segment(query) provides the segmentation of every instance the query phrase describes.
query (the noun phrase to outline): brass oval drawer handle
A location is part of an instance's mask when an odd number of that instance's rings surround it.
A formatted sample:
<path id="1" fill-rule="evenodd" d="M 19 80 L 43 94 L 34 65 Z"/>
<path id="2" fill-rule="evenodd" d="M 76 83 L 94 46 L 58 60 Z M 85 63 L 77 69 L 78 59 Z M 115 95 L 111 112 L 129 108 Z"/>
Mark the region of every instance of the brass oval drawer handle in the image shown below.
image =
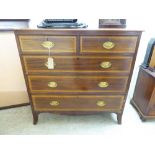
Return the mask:
<path id="1" fill-rule="evenodd" d="M 52 88 L 56 88 L 57 87 L 57 83 L 55 82 L 48 82 L 48 87 Z"/>
<path id="2" fill-rule="evenodd" d="M 55 46 L 54 42 L 49 41 L 45 41 L 41 44 L 44 48 L 48 48 L 49 49 L 54 47 Z"/>
<path id="3" fill-rule="evenodd" d="M 107 88 L 109 85 L 109 83 L 107 82 L 101 82 L 97 85 L 101 88 Z"/>
<path id="4" fill-rule="evenodd" d="M 106 105 L 107 104 L 103 101 L 97 101 L 96 105 L 100 107 L 102 107 Z"/>
<path id="5" fill-rule="evenodd" d="M 114 43 L 110 41 L 107 41 L 103 43 L 103 46 L 104 48 L 109 50 L 115 47 L 115 43 Z"/>
<path id="6" fill-rule="evenodd" d="M 52 106 L 58 106 L 60 103 L 61 102 L 55 101 L 51 101 L 49 104 Z"/>
<path id="7" fill-rule="evenodd" d="M 102 62 L 100 65 L 101 68 L 106 68 L 104 69 L 109 68 L 112 66 L 112 63 L 108 61 L 106 62 Z"/>

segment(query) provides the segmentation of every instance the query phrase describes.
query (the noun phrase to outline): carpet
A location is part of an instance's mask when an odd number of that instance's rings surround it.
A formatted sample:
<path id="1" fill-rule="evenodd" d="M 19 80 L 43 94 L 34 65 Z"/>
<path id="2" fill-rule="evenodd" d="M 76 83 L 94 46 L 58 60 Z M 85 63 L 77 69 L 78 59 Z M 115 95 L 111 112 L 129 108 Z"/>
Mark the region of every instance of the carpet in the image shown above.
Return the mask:
<path id="1" fill-rule="evenodd" d="M 125 107 L 125 108 L 122 120 L 122 125 L 117 125 L 116 114 L 106 113 L 94 115 L 80 115 L 82 116 L 63 115 L 48 113 L 42 113 L 39 115 L 39 119 L 37 125 L 33 125 L 33 122 L 31 110 L 30 106 L 15 108 L 4 110 L 0 110 L 0 134 L 3 135 L 64 135 L 68 134 L 79 135 L 102 135 L 106 134 L 115 135 L 122 135 L 122 134 L 126 135 L 130 133 L 135 134 L 148 134 L 150 135 L 155 133 L 155 120 L 150 120 L 146 122 L 141 122 L 141 121 L 138 115 L 133 107 L 128 103 L 127 103 Z"/>

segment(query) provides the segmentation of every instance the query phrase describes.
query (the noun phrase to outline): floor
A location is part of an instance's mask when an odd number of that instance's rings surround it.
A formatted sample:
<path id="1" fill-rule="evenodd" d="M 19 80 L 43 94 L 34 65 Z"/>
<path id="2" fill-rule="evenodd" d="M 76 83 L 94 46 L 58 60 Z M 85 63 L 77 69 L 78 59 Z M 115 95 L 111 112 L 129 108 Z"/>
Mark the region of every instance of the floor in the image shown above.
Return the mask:
<path id="1" fill-rule="evenodd" d="M 33 125 L 32 122 L 32 116 L 30 106 L 20 107 L 21 108 L 16 108 L 5 110 L 1 110 L 0 113 L 0 134 L 3 135 L 105 135 L 109 134 L 112 136 L 119 135 L 123 136 L 122 135 L 126 136 L 130 134 L 138 136 L 143 135 L 150 136 L 155 135 L 155 120 L 149 120 L 146 122 L 142 122 L 139 117 L 134 108 L 128 103 L 126 103 L 122 121 L 122 125 L 118 125 L 116 119 L 116 115 L 114 114 L 106 113 L 94 115 L 80 116 L 71 116 L 61 115 L 55 114 L 43 113 L 39 115 L 39 120 L 37 125 Z"/>

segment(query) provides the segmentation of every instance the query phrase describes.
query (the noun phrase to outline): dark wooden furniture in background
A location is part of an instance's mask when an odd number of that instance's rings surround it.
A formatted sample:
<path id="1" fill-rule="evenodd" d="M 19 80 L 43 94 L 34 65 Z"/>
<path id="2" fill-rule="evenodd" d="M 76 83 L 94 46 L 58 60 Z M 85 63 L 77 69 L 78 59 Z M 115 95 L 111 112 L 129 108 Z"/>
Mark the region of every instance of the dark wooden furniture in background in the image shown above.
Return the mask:
<path id="1" fill-rule="evenodd" d="M 155 72 L 151 72 L 149 69 L 145 69 L 142 67 L 140 67 L 140 69 L 136 85 L 133 97 L 131 101 L 131 104 L 135 107 L 139 114 L 142 121 L 145 121 L 146 119 L 155 118 Z"/>
<path id="2" fill-rule="evenodd" d="M 146 52 L 143 63 L 141 65 L 142 67 L 146 69 L 146 68 L 152 71 L 155 71 L 155 38 L 151 38 L 149 42 L 148 43 L 147 47 Z"/>
<path id="3" fill-rule="evenodd" d="M 142 31 L 117 29 L 97 29 L 93 30 L 85 29 L 60 29 L 54 30 L 44 29 L 31 29 L 29 30 L 19 30 L 15 31 L 16 38 L 20 56 L 28 92 L 32 107 L 32 111 L 34 120 L 34 124 L 36 124 L 38 120 L 38 114 L 44 112 L 51 112 L 67 114 L 89 114 L 103 112 L 109 112 L 117 114 L 118 123 L 121 124 L 122 115 L 131 78 L 137 52 Z M 46 65 L 48 54 L 48 50 L 41 45 L 46 40 L 53 42 L 54 46 L 51 50 L 51 56 L 53 57 L 55 65 L 53 69 L 48 69 Z"/>

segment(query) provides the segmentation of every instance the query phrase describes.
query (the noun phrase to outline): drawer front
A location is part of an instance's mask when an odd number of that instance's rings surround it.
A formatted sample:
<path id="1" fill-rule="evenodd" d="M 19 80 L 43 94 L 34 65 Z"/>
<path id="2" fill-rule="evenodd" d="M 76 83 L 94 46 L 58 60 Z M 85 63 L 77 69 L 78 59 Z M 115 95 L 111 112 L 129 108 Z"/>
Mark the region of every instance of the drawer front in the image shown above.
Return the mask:
<path id="1" fill-rule="evenodd" d="M 80 38 L 81 44 L 81 52 L 97 52 L 104 53 L 102 52 L 111 53 L 126 53 L 126 52 L 130 53 L 134 53 L 136 48 L 137 38 L 138 37 L 132 36 L 84 36 Z"/>
<path id="2" fill-rule="evenodd" d="M 57 96 L 49 95 L 45 96 L 33 95 L 32 98 L 34 106 L 34 109 L 37 111 L 105 111 L 103 110 L 110 111 L 118 111 L 122 108 L 123 102 L 124 97 L 122 96 Z"/>
<path id="3" fill-rule="evenodd" d="M 26 70 L 28 73 L 41 72 L 49 72 L 47 73 L 54 72 L 97 72 L 130 72 L 131 65 L 132 61 L 132 57 L 91 57 L 87 56 L 83 57 L 66 56 L 60 57 L 62 56 L 54 56 L 52 57 L 54 61 L 54 69 L 48 69 L 47 62 L 48 57 L 44 56 L 24 56 L 24 63 Z"/>
<path id="4" fill-rule="evenodd" d="M 112 77 L 106 76 L 108 77 L 96 76 L 29 76 L 29 79 L 28 77 L 30 88 L 32 93 L 35 92 L 125 92 L 127 83 L 128 77 Z"/>
<path id="5" fill-rule="evenodd" d="M 29 52 L 38 54 L 40 52 L 44 53 L 48 53 L 48 49 L 42 46 L 43 42 L 47 41 L 47 40 L 53 43 L 53 47 L 51 47 L 51 53 L 60 52 L 76 52 L 76 37 L 74 36 L 35 36 L 28 35 L 24 36 L 19 36 L 19 40 L 22 53 Z"/>

